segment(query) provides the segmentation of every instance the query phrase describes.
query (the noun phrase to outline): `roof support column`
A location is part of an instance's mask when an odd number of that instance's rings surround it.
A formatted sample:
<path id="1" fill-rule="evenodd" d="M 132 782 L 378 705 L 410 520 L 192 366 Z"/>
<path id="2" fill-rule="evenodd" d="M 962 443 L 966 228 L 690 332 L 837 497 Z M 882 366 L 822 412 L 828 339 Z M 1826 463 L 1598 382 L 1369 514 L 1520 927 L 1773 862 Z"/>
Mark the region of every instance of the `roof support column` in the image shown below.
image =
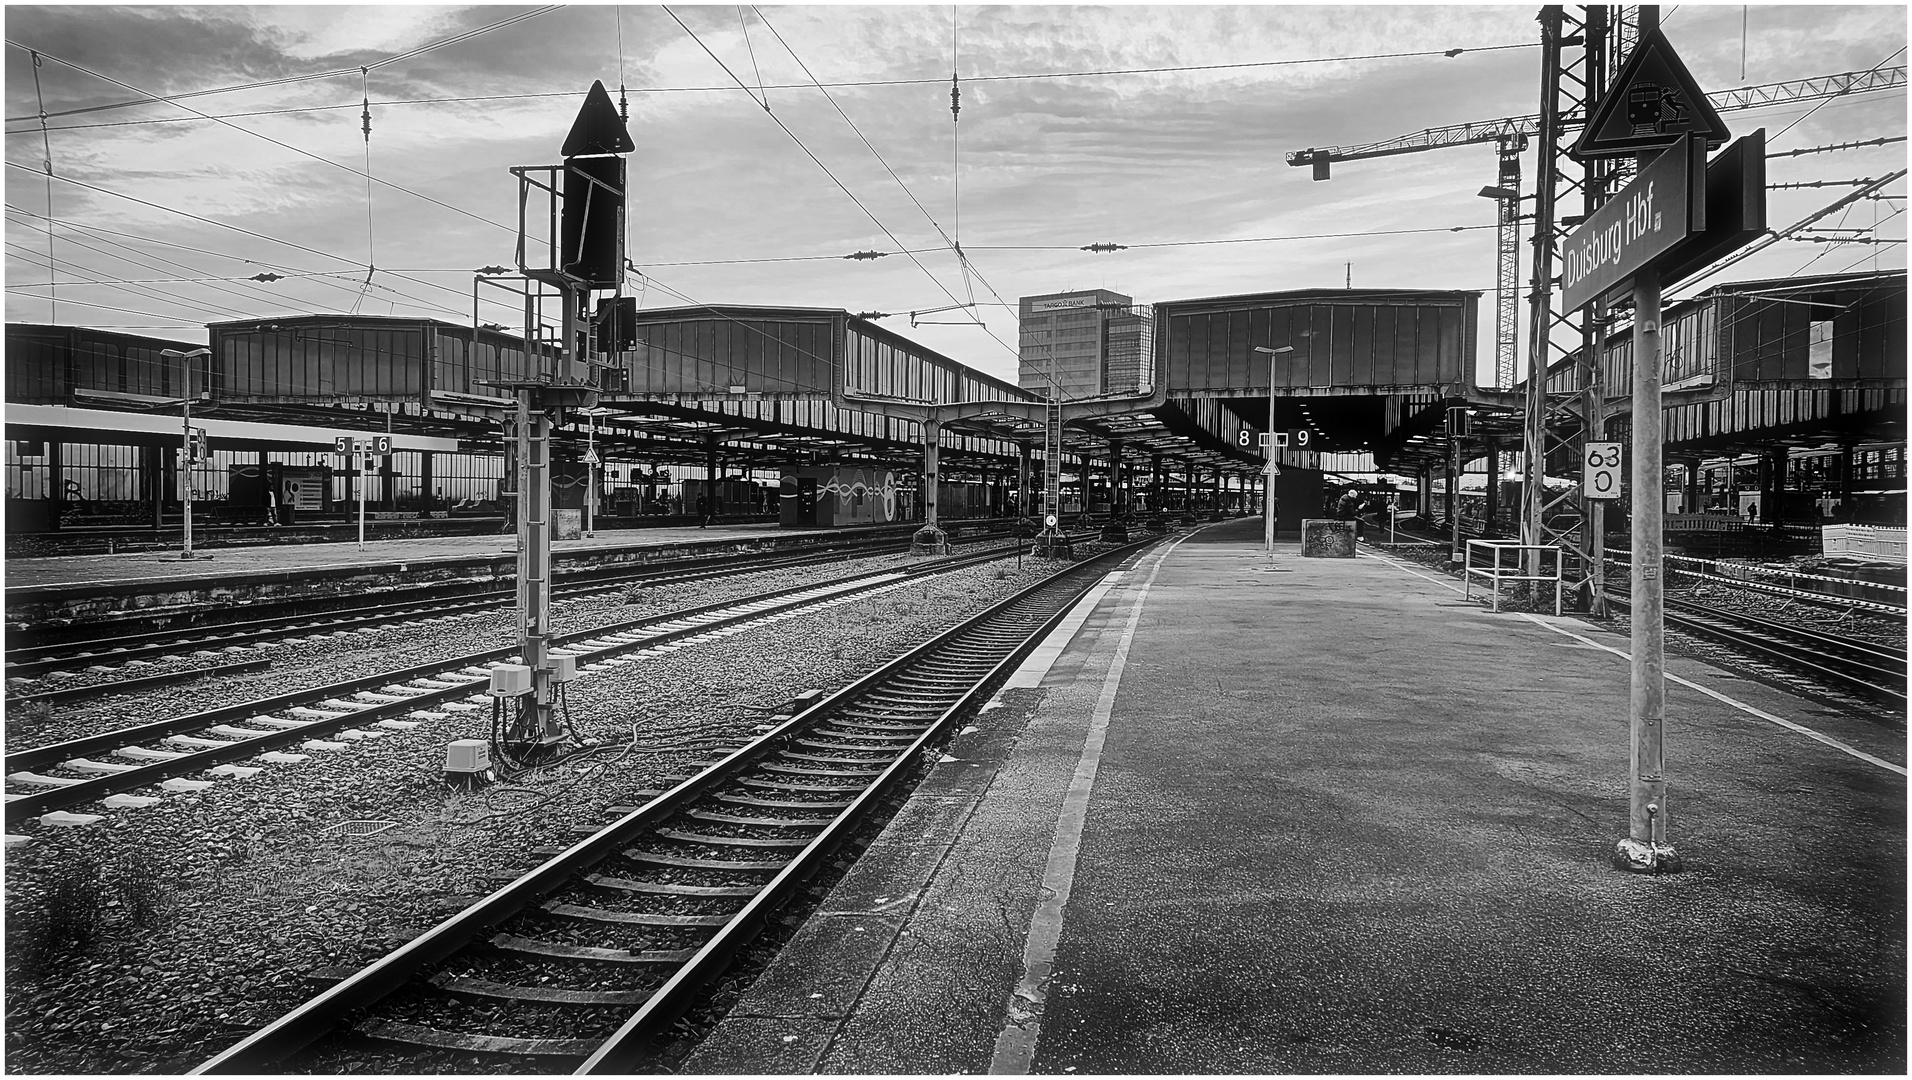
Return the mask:
<path id="1" fill-rule="evenodd" d="M 948 553 L 947 534 L 938 526 L 938 476 L 940 441 L 940 417 L 932 409 L 921 422 L 923 445 L 923 468 L 922 477 L 925 524 L 912 536 L 911 555 L 943 555 Z"/>
<path id="2" fill-rule="evenodd" d="M 701 529 L 707 527 L 719 511 L 717 450 L 718 440 L 715 435 L 705 436 L 705 455 L 706 489 L 699 512 Z"/>
<path id="3" fill-rule="evenodd" d="M 1499 485 L 1500 461 L 1499 441 L 1489 437 L 1486 441 L 1487 484 L 1485 494 L 1486 538 L 1495 538 L 1498 534 L 1497 522 L 1500 508 Z"/>
<path id="4" fill-rule="evenodd" d="M 1223 514 L 1221 506 L 1222 470 L 1217 465 L 1212 472 L 1210 487 L 1209 520 L 1215 522 L 1223 520 Z"/>
<path id="5" fill-rule="evenodd" d="M 1110 454 L 1110 516 L 1101 533 L 1101 539 L 1106 542 L 1127 543 L 1129 539 L 1128 521 L 1129 517 L 1127 495 L 1124 484 L 1122 444 L 1120 439 L 1110 438 L 1108 442 Z"/>
<path id="6" fill-rule="evenodd" d="M 1019 467 L 1017 489 L 1017 516 L 1032 516 L 1036 511 L 1033 492 L 1030 487 L 1032 464 L 1032 444 L 1023 441 L 1019 446 Z"/>

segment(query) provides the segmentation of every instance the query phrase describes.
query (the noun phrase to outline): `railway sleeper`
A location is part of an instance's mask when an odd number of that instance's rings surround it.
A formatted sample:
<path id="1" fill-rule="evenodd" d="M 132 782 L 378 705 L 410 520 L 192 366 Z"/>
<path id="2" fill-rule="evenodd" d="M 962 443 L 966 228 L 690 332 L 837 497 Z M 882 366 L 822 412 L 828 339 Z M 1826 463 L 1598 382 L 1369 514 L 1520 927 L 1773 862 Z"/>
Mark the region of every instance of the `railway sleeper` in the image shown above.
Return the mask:
<path id="1" fill-rule="evenodd" d="M 695 819 L 730 824 L 764 827 L 788 827 L 820 828 L 830 825 L 834 819 L 825 817 L 785 818 L 729 814 L 716 811 L 694 809 L 686 812 L 687 816 Z M 805 808 L 815 804 L 804 804 Z"/>
<path id="2" fill-rule="evenodd" d="M 772 838 L 738 837 L 698 833 L 660 827 L 654 834 L 660 837 L 685 842 L 721 847 L 772 848 L 797 849 L 807 846 L 813 838 Z"/>
<path id="3" fill-rule="evenodd" d="M 385 1042 L 465 1053 L 479 1053 L 580 1058 L 589 1056 L 599 1045 L 597 1041 L 585 1039 L 532 1039 L 450 1032 L 401 1021 L 371 1020 L 358 1025 L 355 1031 L 363 1036 Z"/>
<path id="4" fill-rule="evenodd" d="M 851 733 L 844 733 L 841 737 L 834 739 L 823 739 L 807 738 L 790 740 L 793 745 L 825 750 L 873 752 L 895 748 L 913 741 L 914 736 L 862 736 L 867 742 L 844 741 L 859 737 Z M 805 755 L 794 754 L 790 756 L 801 757 Z"/>
<path id="5" fill-rule="evenodd" d="M 624 857 L 635 862 L 683 868 L 744 872 L 765 872 L 772 873 L 782 870 L 787 863 L 750 860 L 721 860 L 669 855 L 637 849 L 627 849 L 620 853 Z"/>
<path id="6" fill-rule="evenodd" d="M 521 957 L 534 957 L 569 961 L 617 964 L 683 964 L 695 954 L 696 949 L 664 950 L 635 950 L 576 945 L 549 941 L 500 932 L 485 943 L 494 951 Z"/>
<path id="7" fill-rule="evenodd" d="M 882 760 L 865 757 L 845 756 L 840 754 L 820 754 L 783 750 L 779 756 L 790 760 L 828 765 L 887 766 L 888 760 Z M 837 748 L 844 750 L 860 750 L 867 753 L 873 753 L 886 748 L 837 744 Z"/>
<path id="8" fill-rule="evenodd" d="M 652 990 L 577 990 L 549 987 L 522 986 L 473 977 L 440 972 L 428 979 L 431 984 L 448 993 L 471 998 L 569 1005 L 600 1006 L 634 1006 L 643 1004 L 652 994 Z"/>
<path id="9" fill-rule="evenodd" d="M 714 886 L 667 882 L 644 881 L 594 873 L 580 879 L 583 886 L 614 893 L 652 895 L 705 899 L 746 899 L 756 896 L 761 888 L 756 886 Z"/>
<path id="10" fill-rule="evenodd" d="M 852 805 L 853 800 L 783 800 L 731 793 L 720 793 L 715 797 L 718 801 L 731 804 L 781 809 L 843 809 Z"/>
<path id="11" fill-rule="evenodd" d="M 821 794 L 859 794 L 865 790 L 867 785 L 846 785 L 810 784 L 761 779 L 753 777 L 739 778 L 739 783 L 747 787 L 794 792 L 811 792 Z"/>
<path id="12" fill-rule="evenodd" d="M 731 917 L 726 915 L 673 915 L 619 911 L 568 903 L 553 900 L 542 903 L 541 908 L 548 916 L 586 923 L 679 928 L 718 928 L 727 924 Z"/>
<path id="13" fill-rule="evenodd" d="M 861 778 L 867 780 L 880 774 L 889 767 L 889 763 L 885 762 L 869 768 L 812 768 L 794 765 L 784 765 L 766 762 L 758 767 L 764 771 L 781 775 L 811 776 L 848 779 Z"/>

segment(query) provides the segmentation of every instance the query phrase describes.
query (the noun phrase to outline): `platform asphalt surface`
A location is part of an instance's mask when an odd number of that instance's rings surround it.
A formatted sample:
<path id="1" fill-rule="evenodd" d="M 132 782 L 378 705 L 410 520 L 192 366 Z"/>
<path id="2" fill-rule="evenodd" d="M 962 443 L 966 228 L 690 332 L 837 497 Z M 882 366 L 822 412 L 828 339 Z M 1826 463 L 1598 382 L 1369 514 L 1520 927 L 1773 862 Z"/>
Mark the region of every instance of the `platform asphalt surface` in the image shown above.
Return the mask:
<path id="1" fill-rule="evenodd" d="M 1687 868 L 1663 877 L 1621 873 L 1608 860 L 1626 825 L 1628 640 L 1573 618 L 1488 612 L 1445 576 L 1387 558 L 1309 559 L 1281 544 L 1271 573 L 1251 520 L 1210 527 L 1116 576 L 1063 650 L 1028 667 L 950 746 L 943 762 L 682 1069 L 702 1073 L 1723 1073 L 1906 1072 L 1906 795 L 1904 717 L 1852 717 L 1681 656 L 1666 663 L 1670 836 Z"/>
<path id="2" fill-rule="evenodd" d="M 518 546 L 515 532 L 488 535 L 404 538 L 366 541 L 362 551 L 355 541 L 286 545 L 223 546 L 197 552 L 212 557 L 181 561 L 177 551 L 7 559 L 3 570 L 7 587 L 81 586 L 111 582 L 212 580 L 256 574 L 335 570 L 362 566 L 425 565 L 434 561 L 515 555 Z M 604 548 L 663 546 L 831 531 L 787 529 L 768 523 L 717 526 L 597 530 L 595 537 L 552 541 L 552 552 L 557 556 Z"/>

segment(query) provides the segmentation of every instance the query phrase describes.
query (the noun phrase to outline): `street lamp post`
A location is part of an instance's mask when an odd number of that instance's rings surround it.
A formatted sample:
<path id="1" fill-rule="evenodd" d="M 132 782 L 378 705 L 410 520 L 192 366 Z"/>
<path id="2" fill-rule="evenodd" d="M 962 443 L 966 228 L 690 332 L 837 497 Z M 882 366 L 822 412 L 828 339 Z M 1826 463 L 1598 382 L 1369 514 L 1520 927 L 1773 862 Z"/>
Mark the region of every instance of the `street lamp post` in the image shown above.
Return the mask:
<path id="1" fill-rule="evenodd" d="M 587 495 L 585 509 L 584 537 L 594 539 L 594 514 L 596 498 L 596 481 L 598 462 L 595 450 L 595 430 L 596 416 L 593 412 L 589 417 L 585 462 L 587 470 Z"/>
<path id="2" fill-rule="evenodd" d="M 595 425 L 598 417 L 613 414 L 616 410 L 593 406 L 579 411 L 588 418 L 587 451 L 584 460 L 587 472 L 587 494 L 584 512 L 583 537 L 594 538 L 594 513 L 597 496 L 597 475 L 599 460 L 595 450 Z"/>
<path id="3" fill-rule="evenodd" d="M 198 558 L 192 550 L 193 534 L 192 467 L 194 459 L 194 445 L 191 408 L 194 397 L 193 362 L 211 356 L 210 349 L 201 348 L 192 350 L 162 350 L 162 356 L 180 360 L 182 369 L 182 402 L 183 430 L 181 478 L 183 516 L 183 544 L 180 559 L 187 560 Z"/>
<path id="4" fill-rule="evenodd" d="M 1269 355 L 1270 363 L 1269 393 L 1267 426 L 1263 437 L 1265 441 L 1265 456 L 1264 528 L 1265 548 L 1269 557 L 1273 559 L 1276 528 L 1275 502 L 1276 450 L 1273 436 L 1275 420 L 1275 356 L 1294 352 L 1292 345 L 1275 348 L 1256 346 L 1253 351 Z"/>

